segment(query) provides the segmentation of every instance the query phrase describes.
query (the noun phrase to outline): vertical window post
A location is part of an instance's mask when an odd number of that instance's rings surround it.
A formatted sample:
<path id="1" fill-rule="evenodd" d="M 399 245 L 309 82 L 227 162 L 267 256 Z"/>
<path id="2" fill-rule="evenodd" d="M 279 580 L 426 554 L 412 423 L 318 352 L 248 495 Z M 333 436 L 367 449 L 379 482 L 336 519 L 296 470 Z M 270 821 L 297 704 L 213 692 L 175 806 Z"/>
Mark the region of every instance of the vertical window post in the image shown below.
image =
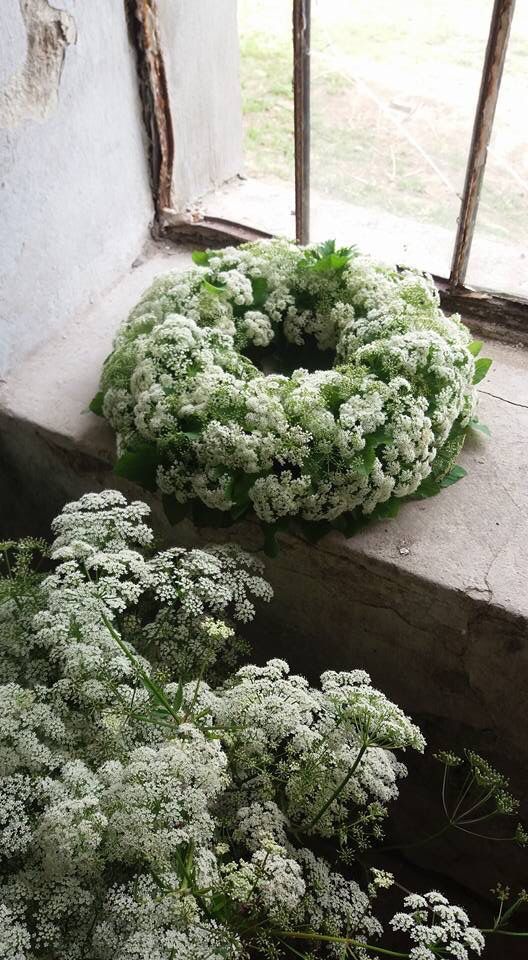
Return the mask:
<path id="1" fill-rule="evenodd" d="M 294 104 L 295 177 L 295 203 L 296 239 L 299 244 L 309 243 L 310 215 L 310 34 L 311 0 L 293 0 L 293 47 L 294 51 L 293 76 Z"/>
<path id="2" fill-rule="evenodd" d="M 475 226 L 487 155 L 502 76 L 506 52 L 515 4 L 515 0 L 495 0 L 492 15 L 478 101 L 476 111 L 461 204 L 449 283 L 452 288 L 462 286 L 465 280 Z"/>

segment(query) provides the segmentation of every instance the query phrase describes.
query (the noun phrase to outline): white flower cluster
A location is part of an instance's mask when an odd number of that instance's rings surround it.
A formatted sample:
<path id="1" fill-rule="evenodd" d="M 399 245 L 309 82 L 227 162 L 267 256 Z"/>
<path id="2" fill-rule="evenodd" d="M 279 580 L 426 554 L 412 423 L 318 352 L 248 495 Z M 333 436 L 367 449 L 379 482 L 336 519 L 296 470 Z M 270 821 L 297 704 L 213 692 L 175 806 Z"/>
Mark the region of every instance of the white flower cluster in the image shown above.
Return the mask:
<path id="1" fill-rule="evenodd" d="M 362 671 L 322 674 L 320 689 L 313 688 L 303 677 L 289 675 L 288 665 L 282 660 L 270 660 L 265 667 L 244 666 L 218 690 L 202 689 L 200 703 L 209 710 L 219 726 L 226 731 L 238 783 L 237 796 L 243 796 L 248 782 L 250 795 L 258 788 L 260 795 L 276 803 L 259 810 L 249 805 L 238 829 L 248 832 L 247 823 L 256 831 L 255 818 L 262 817 L 262 824 L 278 843 L 284 841 L 279 800 L 290 824 L 304 832 L 346 838 L 351 803 L 366 813 L 375 805 L 375 824 L 382 817 L 389 802 L 398 795 L 397 780 L 407 773 L 391 750 L 410 748 L 423 750 L 425 743 L 419 730 L 398 708 L 370 685 L 370 678 Z M 358 756 L 363 749 L 355 776 L 346 779 Z M 325 812 L 316 819 L 319 810 Z"/>
<path id="2" fill-rule="evenodd" d="M 258 563 L 235 549 L 149 553 L 152 537 L 143 503 L 128 504 L 119 492 L 109 491 L 70 503 L 54 523 L 53 570 L 36 582 L 23 565 L 0 595 L 0 957 L 26 960 L 247 960 L 254 948 L 271 960 L 290 931 L 313 932 L 329 939 L 327 956 L 344 957 L 343 937 L 371 945 L 383 931 L 371 908 L 378 889 L 390 884 L 382 873 L 364 889 L 306 846 L 312 836 L 334 839 L 349 851 L 362 850 L 381 833 L 380 823 L 405 771 L 393 751 L 424 748 L 423 736 L 401 710 L 373 687 L 363 670 L 324 673 L 319 688 L 290 673 L 285 662 L 271 659 L 265 667 L 247 665 L 212 686 L 210 664 L 235 658 L 234 629 L 225 616 L 244 621 L 253 615 L 252 597 L 269 598 L 270 588 L 260 577 Z M 428 937 L 443 945 L 480 943 L 459 912 L 439 901 Z M 414 932 L 427 921 L 415 914 L 409 929 L 413 942 L 430 943 Z M 22 600 L 33 590 L 31 617 Z M 362 959 L 370 954 L 360 946 L 353 953 Z M 399 930 L 410 922 L 394 918 Z"/>
<path id="3" fill-rule="evenodd" d="M 443 895 L 433 890 L 423 895 L 411 894 L 405 898 L 404 905 L 407 911 L 396 914 L 390 923 L 394 930 L 407 933 L 413 945 L 409 955 L 410 960 L 434 960 L 439 956 L 451 957 L 455 960 L 468 960 L 470 950 L 480 955 L 484 947 L 484 939 L 481 932 L 476 928 L 471 926 L 467 914 L 462 908 L 450 904 Z"/>
<path id="4" fill-rule="evenodd" d="M 333 244 L 300 248 L 284 240 L 269 240 L 197 255 L 197 267 L 183 274 L 173 273 L 154 282 L 122 326 L 103 372 L 99 408 L 118 433 L 118 453 L 140 457 L 146 452 L 157 470 L 154 479 L 163 493 L 181 504 L 193 500 L 237 518 L 250 508 L 267 524 L 293 515 L 308 521 L 335 521 L 344 514 L 368 515 L 387 500 L 411 495 L 434 468 L 440 475 L 451 467 L 475 407 L 475 360 L 469 348 L 470 336 L 457 317 L 444 317 L 432 279 L 418 272 L 383 266 L 351 250 L 335 251 Z"/>

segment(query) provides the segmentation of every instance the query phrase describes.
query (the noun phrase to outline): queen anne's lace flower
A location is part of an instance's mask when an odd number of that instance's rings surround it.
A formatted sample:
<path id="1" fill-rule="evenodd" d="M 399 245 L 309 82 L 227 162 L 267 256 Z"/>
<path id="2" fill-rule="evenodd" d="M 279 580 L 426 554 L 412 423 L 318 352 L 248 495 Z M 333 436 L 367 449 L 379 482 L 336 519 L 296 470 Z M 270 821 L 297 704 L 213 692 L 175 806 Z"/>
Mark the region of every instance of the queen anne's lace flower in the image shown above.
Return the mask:
<path id="1" fill-rule="evenodd" d="M 411 894 L 405 898 L 404 903 L 407 912 L 396 913 L 391 922 L 392 928 L 407 934 L 413 945 L 409 953 L 410 960 L 434 960 L 438 955 L 452 957 L 456 960 L 469 960 L 470 951 L 480 955 L 484 947 L 484 938 L 478 929 L 471 926 L 468 916 L 462 908 L 452 905 L 442 894 L 432 891 L 423 895 Z"/>
<path id="2" fill-rule="evenodd" d="M 117 431 L 122 473 L 130 460 L 148 456 L 148 476 L 174 504 L 198 501 L 235 519 L 251 508 L 266 523 L 293 516 L 310 521 L 336 521 L 344 514 L 369 515 L 388 499 L 410 496 L 431 473 L 441 478 L 455 459 L 475 408 L 474 366 L 469 334 L 456 317 L 444 317 L 432 279 L 419 272 L 381 265 L 350 250 L 336 251 L 332 244 L 302 249 L 284 240 L 271 240 L 199 254 L 195 270 L 158 279 L 144 295 L 116 336 L 114 351 L 104 366 L 99 408 Z"/>
<path id="3" fill-rule="evenodd" d="M 277 659 L 231 672 L 241 648 L 235 626 L 252 618 L 255 599 L 271 596 L 258 562 L 232 547 L 188 551 L 176 548 L 152 554 L 146 507 L 110 490 L 69 504 L 54 523 L 53 570 L 35 581 L 24 568 L 0 595 L 0 957 L 18 960 L 247 960 L 253 947 L 273 959 L 283 934 L 296 930 L 372 944 L 383 932 L 370 903 L 390 877 L 381 873 L 364 889 L 300 843 L 314 834 L 338 841 L 353 856 L 381 834 L 381 823 L 406 771 L 394 751 L 424 748 L 421 733 L 399 709 L 373 688 L 365 671 L 326 672 L 316 688 Z M 433 942 L 457 960 L 480 947 L 480 934 L 468 925 L 465 913 L 430 893 L 405 905 L 413 912 L 394 919 L 395 928 L 410 931 L 415 960 L 423 960 Z M 325 955 L 341 958 L 347 948 L 337 941 Z M 354 946 L 354 954 L 364 960 L 367 952 Z M 30 615 L 21 599 L 31 595 Z M 481 777 L 490 776 L 480 762 Z"/>

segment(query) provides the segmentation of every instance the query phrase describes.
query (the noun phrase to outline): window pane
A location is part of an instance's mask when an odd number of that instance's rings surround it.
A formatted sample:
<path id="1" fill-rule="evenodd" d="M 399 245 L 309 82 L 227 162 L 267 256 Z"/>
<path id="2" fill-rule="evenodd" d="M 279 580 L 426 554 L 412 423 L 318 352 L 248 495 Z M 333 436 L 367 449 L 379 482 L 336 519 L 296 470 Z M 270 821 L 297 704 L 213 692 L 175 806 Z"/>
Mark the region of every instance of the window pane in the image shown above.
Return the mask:
<path id="1" fill-rule="evenodd" d="M 401 0 L 353 0 L 312 0 L 313 19 L 312 30 L 312 236 L 319 239 L 338 231 L 340 240 L 351 240 L 381 256 L 448 276 L 467 156 L 491 12 L 492 0 Z"/>
<path id="2" fill-rule="evenodd" d="M 295 236 L 294 189 L 293 92 L 292 87 L 293 60 L 291 0 L 238 0 L 238 15 L 240 50 L 240 74 L 242 94 L 244 134 L 244 178 L 221 189 L 207 203 L 208 212 L 262 229 L 290 236 Z"/>
<path id="3" fill-rule="evenodd" d="M 527 118 L 528 96 L 528 4 L 518 3 L 515 12 L 487 163 L 466 283 L 528 297 L 528 127 Z"/>

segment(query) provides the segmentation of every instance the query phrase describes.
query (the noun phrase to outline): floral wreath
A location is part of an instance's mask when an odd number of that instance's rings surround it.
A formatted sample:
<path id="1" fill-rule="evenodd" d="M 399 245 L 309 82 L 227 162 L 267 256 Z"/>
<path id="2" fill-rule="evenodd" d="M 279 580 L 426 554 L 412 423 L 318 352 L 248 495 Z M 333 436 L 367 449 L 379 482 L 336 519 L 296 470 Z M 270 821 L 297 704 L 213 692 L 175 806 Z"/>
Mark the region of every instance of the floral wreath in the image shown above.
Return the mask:
<path id="1" fill-rule="evenodd" d="M 430 496 L 464 475 L 463 468 L 453 465 L 470 426 L 484 429 L 476 418 L 476 385 L 485 375 L 492 360 L 475 359 L 481 347 L 456 316 L 444 316 L 432 278 L 420 272 L 380 264 L 350 248 L 337 249 L 334 241 L 302 248 L 281 238 L 193 254 L 194 268 L 157 278 L 118 331 L 112 353 L 105 362 L 100 390 L 90 408 L 107 419 L 117 433 L 117 473 L 162 493 L 167 514 L 173 523 L 191 512 L 196 523 L 227 526 L 253 511 L 266 528 L 268 549 L 273 550 L 275 533 L 293 519 L 315 539 L 332 527 L 349 536 L 369 520 L 394 516 L 405 498 Z"/>

